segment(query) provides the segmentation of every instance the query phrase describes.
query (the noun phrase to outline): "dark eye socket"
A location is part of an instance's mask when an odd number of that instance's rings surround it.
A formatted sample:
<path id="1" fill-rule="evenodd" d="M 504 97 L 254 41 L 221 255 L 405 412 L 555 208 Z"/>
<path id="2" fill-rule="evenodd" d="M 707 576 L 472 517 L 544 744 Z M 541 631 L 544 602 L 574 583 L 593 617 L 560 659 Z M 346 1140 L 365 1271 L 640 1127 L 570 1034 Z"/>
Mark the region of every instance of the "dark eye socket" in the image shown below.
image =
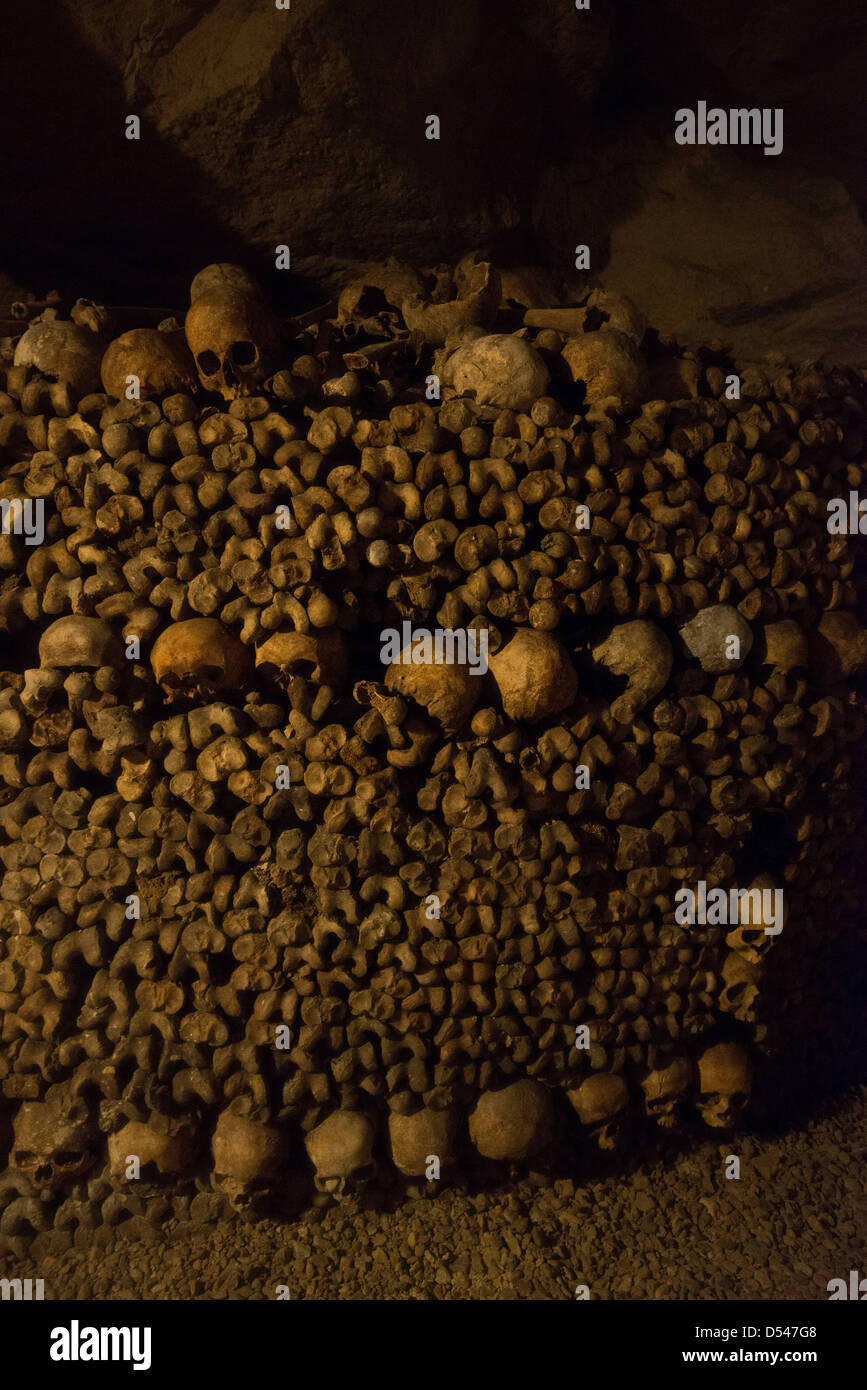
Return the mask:
<path id="1" fill-rule="evenodd" d="M 243 340 L 231 345 L 229 351 L 230 360 L 235 367 L 248 367 L 254 365 L 258 357 L 258 352 L 254 342 Z"/>
<path id="2" fill-rule="evenodd" d="M 67 1151 L 59 1151 L 55 1156 L 55 1160 L 59 1166 L 64 1166 L 74 1165 L 81 1162 L 84 1156 L 83 1151 L 75 1151 L 69 1150 Z"/>
<path id="3" fill-rule="evenodd" d="M 33 1151 L 23 1150 L 14 1150 L 14 1161 L 19 1166 L 34 1159 L 35 1155 Z"/>
<path id="4" fill-rule="evenodd" d="M 219 371 L 220 365 L 219 359 L 215 353 L 209 350 L 205 350 L 199 354 L 196 360 L 199 368 L 203 375 L 209 376 L 214 375 Z"/>

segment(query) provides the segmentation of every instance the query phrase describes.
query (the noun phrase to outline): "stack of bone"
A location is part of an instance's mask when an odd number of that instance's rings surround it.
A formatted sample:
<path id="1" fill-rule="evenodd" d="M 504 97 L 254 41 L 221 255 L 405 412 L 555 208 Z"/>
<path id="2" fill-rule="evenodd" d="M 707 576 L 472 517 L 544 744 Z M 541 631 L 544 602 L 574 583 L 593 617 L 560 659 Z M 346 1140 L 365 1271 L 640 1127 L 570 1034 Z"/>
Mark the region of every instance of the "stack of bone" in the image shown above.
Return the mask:
<path id="1" fill-rule="evenodd" d="M 857 677 L 867 662 L 857 538 L 829 535 L 826 502 L 861 486 L 867 392 L 858 372 L 772 362 L 739 374 L 721 348 L 686 354 L 647 330 L 633 306 L 605 292 L 559 306 L 537 273 L 502 273 L 474 256 L 423 276 L 397 264 L 375 269 L 319 316 L 279 323 L 244 270 L 212 265 L 194 279 L 187 319 L 112 335 L 110 314 L 96 304 L 15 306 L 0 368 L 0 496 L 44 502 L 44 541 L 0 536 L 0 762 L 3 881 L 0 891 L 0 1159 L 0 1232 L 8 1236 L 144 1211 L 158 1220 L 176 1199 L 206 1217 L 226 1202 L 252 1213 L 309 1173 L 322 1200 L 354 1194 L 384 1165 L 428 1191 L 465 1155 L 503 1171 L 550 1168 L 553 1153 L 615 1150 L 632 1133 L 701 1123 L 725 1131 L 747 1105 L 755 1056 L 786 1047 L 817 959 L 857 915 L 857 893 L 843 860 L 864 819 L 857 791 L 865 718 Z M 677 924 L 674 893 L 703 879 L 710 887 L 775 886 L 786 892 L 786 929 Z M 407 622 L 420 629 L 486 629 L 490 670 L 482 677 L 456 665 L 381 663 L 381 633 Z"/>

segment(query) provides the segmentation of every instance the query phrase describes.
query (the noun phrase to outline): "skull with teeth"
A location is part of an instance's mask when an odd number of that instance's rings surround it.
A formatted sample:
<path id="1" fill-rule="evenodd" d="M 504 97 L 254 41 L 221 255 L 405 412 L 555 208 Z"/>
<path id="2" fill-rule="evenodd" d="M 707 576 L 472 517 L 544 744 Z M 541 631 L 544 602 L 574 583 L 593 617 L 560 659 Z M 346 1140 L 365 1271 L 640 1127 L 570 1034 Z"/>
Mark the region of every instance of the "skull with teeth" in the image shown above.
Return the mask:
<path id="1" fill-rule="evenodd" d="M 214 618 L 196 618 L 175 623 L 163 631 L 154 643 L 151 653 L 151 664 L 155 677 L 169 697 L 192 696 L 204 700 L 212 699 L 218 692 L 244 692 L 249 660 L 245 645 Z"/>
<path id="2" fill-rule="evenodd" d="M 694 1083 L 694 1068 L 691 1060 L 685 1057 L 677 1057 L 666 1067 L 649 1071 L 640 1082 L 644 1096 L 646 1113 L 660 1128 L 670 1130 L 676 1128 L 680 1120 L 683 1109 L 690 1096 Z"/>
<path id="3" fill-rule="evenodd" d="M 95 1117 L 80 1096 L 61 1085 L 50 1087 L 44 1101 L 30 1101 L 22 1104 L 14 1121 L 12 1160 L 14 1166 L 28 1178 L 34 1189 L 53 1192 L 71 1187 L 94 1165 L 100 1136 Z"/>
<path id="4" fill-rule="evenodd" d="M 597 1073 L 586 1078 L 577 1089 L 568 1092 L 568 1099 L 575 1109 L 583 1129 L 602 1151 L 611 1151 L 618 1148 L 624 1137 L 629 1096 L 626 1083 L 621 1075 L 613 1073 Z"/>
<path id="5" fill-rule="evenodd" d="M 305 1139 L 305 1146 L 314 1168 L 314 1181 L 317 1191 L 324 1197 L 331 1197 L 339 1201 L 357 1194 L 374 1179 L 378 1167 L 373 1155 L 374 1127 L 370 1120 L 361 1112 L 342 1109 L 334 1112 L 308 1133 Z"/>
<path id="6" fill-rule="evenodd" d="M 257 282 L 240 267 L 228 264 L 213 264 L 198 273 L 190 286 L 191 305 L 185 320 L 186 339 L 194 358 L 200 379 L 206 389 L 218 392 L 228 400 L 254 393 L 276 368 L 280 341 L 279 324 Z"/>
<path id="7" fill-rule="evenodd" d="M 285 1171 L 288 1154 L 288 1141 L 283 1131 L 254 1119 L 225 1110 L 219 1117 L 212 1140 L 213 1169 L 211 1185 L 227 1198 L 235 1212 L 248 1219 L 256 1216 L 269 1192 Z"/>
<path id="8" fill-rule="evenodd" d="M 704 1051 L 698 1061 L 699 1089 L 698 1108 L 706 1124 L 711 1128 L 728 1129 L 734 1126 L 749 1102 L 752 1086 L 752 1067 L 746 1050 L 738 1043 L 724 1042 L 713 1045 Z"/>

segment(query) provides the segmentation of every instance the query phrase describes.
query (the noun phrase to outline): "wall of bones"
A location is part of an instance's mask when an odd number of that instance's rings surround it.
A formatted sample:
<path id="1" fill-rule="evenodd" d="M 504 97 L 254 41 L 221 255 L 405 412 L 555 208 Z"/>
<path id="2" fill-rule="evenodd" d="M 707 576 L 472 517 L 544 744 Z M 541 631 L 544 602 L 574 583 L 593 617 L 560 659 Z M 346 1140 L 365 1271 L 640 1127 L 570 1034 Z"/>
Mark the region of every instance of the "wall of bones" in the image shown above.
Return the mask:
<path id="1" fill-rule="evenodd" d="M 727 1132 L 748 1107 L 756 1064 L 786 1050 L 821 959 L 858 916 L 851 847 L 863 829 L 863 569 L 856 536 L 828 531 L 828 503 L 860 488 L 867 400 L 863 373 L 776 361 L 742 371 L 719 351 L 678 352 L 624 299 L 597 290 L 567 308 L 546 302 L 538 282 L 471 257 L 428 274 L 391 263 L 346 286 L 330 315 L 281 322 L 243 269 L 211 265 L 194 278 L 187 317 L 120 333 L 100 305 L 19 305 L 5 324 L 0 366 L 0 628 L 0 1012 L 0 1233 L 189 1209 L 195 1218 L 349 1196 L 394 1182 L 425 1192 L 469 1168 L 505 1175 L 554 1168 L 692 1126 Z"/>

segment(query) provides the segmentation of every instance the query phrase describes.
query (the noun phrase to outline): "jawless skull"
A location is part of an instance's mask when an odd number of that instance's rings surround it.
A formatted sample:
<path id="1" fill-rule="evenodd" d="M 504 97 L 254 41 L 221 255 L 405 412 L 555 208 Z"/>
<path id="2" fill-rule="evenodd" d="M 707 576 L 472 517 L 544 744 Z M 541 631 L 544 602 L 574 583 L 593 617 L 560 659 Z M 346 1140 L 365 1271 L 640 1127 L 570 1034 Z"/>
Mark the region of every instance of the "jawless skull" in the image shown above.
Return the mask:
<path id="1" fill-rule="evenodd" d="M 621 1075 L 613 1073 L 597 1073 L 586 1078 L 577 1089 L 567 1092 L 568 1098 L 575 1109 L 583 1129 L 601 1151 L 612 1151 L 621 1145 L 625 1134 L 629 1096 L 625 1080 Z"/>
<path id="2" fill-rule="evenodd" d="M 194 278 L 191 287 L 191 304 L 185 320 L 186 339 L 195 361 L 200 380 L 206 389 L 217 392 L 228 400 L 253 394 L 276 368 L 279 354 L 280 336 L 279 324 L 258 284 L 243 268 L 227 264 L 215 264 L 207 267 Z"/>
<path id="3" fill-rule="evenodd" d="M 748 1053 L 740 1044 L 730 1042 L 713 1045 L 703 1053 L 698 1062 L 700 1092 L 697 1104 L 705 1123 L 710 1127 L 720 1129 L 731 1129 L 738 1121 L 749 1102 L 752 1088 L 752 1069 Z"/>
<path id="4" fill-rule="evenodd" d="M 257 1215 L 271 1190 L 280 1180 L 286 1169 L 288 1156 L 288 1141 L 283 1131 L 271 1125 L 229 1112 L 223 1112 L 219 1117 L 212 1140 L 213 1169 L 212 1186 L 226 1197 L 237 1214 L 249 1218 Z"/>
<path id="5" fill-rule="evenodd" d="M 109 1174 L 114 1182 L 135 1182 L 132 1190 L 140 1194 L 153 1187 L 158 1187 L 181 1180 L 190 1174 L 196 1162 L 197 1141 L 195 1127 L 187 1120 L 171 1120 L 165 1132 L 146 1122 L 130 1120 L 118 1131 L 110 1135 L 108 1141 Z M 139 1161 L 139 1178 L 134 1180 L 127 1177 L 129 1159 L 134 1156 Z"/>
<path id="6" fill-rule="evenodd" d="M 488 1091 L 481 1095 L 469 1119 L 469 1132 L 472 1143 L 483 1157 L 512 1164 L 521 1164 L 544 1157 L 552 1144 L 555 1127 L 554 1107 L 548 1089 L 538 1081 L 521 1080 L 496 1091 Z"/>
<path id="7" fill-rule="evenodd" d="M 306 1135 L 305 1142 L 306 1150 L 314 1168 L 314 1183 L 319 1195 L 341 1201 L 361 1193 L 375 1178 L 377 1167 L 373 1154 L 374 1128 L 367 1116 L 358 1111 L 336 1110 Z"/>
<path id="8" fill-rule="evenodd" d="M 218 694 L 245 691 L 250 662 L 248 650 L 238 638 L 215 619 L 197 618 L 175 623 L 163 631 L 155 641 L 151 653 L 151 664 L 155 677 L 170 699 L 186 696 L 208 701 Z"/>
<path id="9" fill-rule="evenodd" d="M 100 1135 L 95 1116 L 82 1099 L 62 1086 L 48 1090 L 45 1100 L 24 1102 L 14 1120 L 12 1160 L 13 1166 L 25 1175 L 36 1190 L 53 1193 L 70 1187 L 92 1168 L 96 1160 Z"/>
<path id="10" fill-rule="evenodd" d="M 676 1128 L 681 1119 L 684 1108 L 690 1098 L 694 1086 L 695 1070 L 692 1061 L 684 1056 L 674 1059 L 667 1067 L 649 1071 L 640 1083 L 644 1096 L 646 1113 L 660 1128 L 668 1130 Z"/>

